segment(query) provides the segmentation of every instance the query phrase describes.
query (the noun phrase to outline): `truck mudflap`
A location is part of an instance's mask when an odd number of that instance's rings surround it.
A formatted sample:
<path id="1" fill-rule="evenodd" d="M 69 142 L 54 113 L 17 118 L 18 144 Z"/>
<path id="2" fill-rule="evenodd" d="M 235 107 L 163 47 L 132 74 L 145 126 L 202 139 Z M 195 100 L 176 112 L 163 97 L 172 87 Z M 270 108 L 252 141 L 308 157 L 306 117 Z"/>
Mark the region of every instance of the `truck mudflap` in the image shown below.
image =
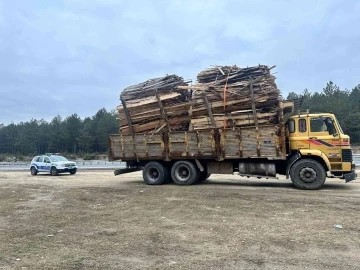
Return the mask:
<path id="1" fill-rule="evenodd" d="M 353 162 L 352 167 L 352 168 L 351 172 L 343 175 L 342 179 L 346 179 L 345 180 L 346 183 L 357 179 L 357 174 L 355 170 L 356 170 L 356 166 Z"/>
<path id="2" fill-rule="evenodd" d="M 357 173 L 354 171 L 350 172 L 352 173 L 348 173 L 343 175 L 343 180 L 344 178 L 346 183 L 357 179 Z"/>

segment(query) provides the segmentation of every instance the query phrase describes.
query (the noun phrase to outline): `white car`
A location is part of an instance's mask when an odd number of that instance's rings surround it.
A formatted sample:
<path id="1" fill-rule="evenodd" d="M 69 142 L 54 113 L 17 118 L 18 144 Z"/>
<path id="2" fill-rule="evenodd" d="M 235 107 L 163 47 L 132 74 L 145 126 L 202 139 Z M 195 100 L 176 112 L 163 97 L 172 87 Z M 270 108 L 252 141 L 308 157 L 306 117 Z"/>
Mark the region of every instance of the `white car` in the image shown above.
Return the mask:
<path id="1" fill-rule="evenodd" d="M 68 160 L 64 157 L 60 155 L 56 154 L 45 154 L 47 155 L 43 155 L 34 157 L 31 163 L 30 167 L 30 171 L 32 175 L 36 175 L 41 172 L 45 172 L 49 173 L 54 176 L 60 174 L 58 173 L 62 173 L 69 172 L 70 174 L 74 174 L 77 172 L 77 168 L 76 163 Z"/>

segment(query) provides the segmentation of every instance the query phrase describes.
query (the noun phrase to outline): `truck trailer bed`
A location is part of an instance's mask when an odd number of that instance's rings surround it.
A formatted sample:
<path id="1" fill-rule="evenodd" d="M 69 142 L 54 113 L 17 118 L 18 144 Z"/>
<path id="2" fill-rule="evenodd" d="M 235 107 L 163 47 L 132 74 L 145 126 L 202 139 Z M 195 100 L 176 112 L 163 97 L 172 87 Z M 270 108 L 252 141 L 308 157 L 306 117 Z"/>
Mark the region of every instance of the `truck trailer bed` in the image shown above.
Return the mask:
<path id="1" fill-rule="evenodd" d="M 199 159 L 215 160 L 219 161 L 227 159 L 252 158 L 286 159 L 285 138 L 278 126 L 274 125 L 263 125 L 258 127 L 244 127 L 233 130 L 211 129 L 195 131 L 169 132 L 150 134 L 141 134 L 127 135 L 115 134 L 109 136 L 109 160 L 135 161 L 150 160 L 162 160 Z"/>

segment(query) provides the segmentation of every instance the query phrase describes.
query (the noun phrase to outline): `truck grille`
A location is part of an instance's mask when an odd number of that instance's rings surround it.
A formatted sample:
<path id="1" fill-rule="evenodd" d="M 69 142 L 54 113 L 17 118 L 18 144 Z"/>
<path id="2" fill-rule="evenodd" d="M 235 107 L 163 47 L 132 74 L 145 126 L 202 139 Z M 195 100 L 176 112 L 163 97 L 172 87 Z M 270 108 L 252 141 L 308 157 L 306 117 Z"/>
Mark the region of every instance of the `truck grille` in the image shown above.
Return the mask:
<path id="1" fill-rule="evenodd" d="M 351 162 L 353 161 L 352 154 L 352 150 L 350 149 L 342 149 L 342 161 L 345 162 Z"/>

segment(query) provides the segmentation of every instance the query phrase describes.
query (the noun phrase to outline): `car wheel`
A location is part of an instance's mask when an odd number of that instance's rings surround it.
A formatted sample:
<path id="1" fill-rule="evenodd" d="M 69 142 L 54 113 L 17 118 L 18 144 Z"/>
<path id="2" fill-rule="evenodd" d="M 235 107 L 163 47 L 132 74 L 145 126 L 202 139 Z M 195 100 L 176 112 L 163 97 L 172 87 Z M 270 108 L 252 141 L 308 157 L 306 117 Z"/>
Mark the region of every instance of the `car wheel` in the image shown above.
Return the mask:
<path id="1" fill-rule="evenodd" d="M 74 169 L 69 171 L 71 173 L 69 174 L 73 174 L 72 175 L 76 173 L 77 171 L 78 170 Z"/>
<path id="2" fill-rule="evenodd" d="M 30 168 L 32 169 L 29 171 L 31 171 L 31 175 L 37 175 L 38 172 L 36 168 L 34 166 Z"/>
<path id="3" fill-rule="evenodd" d="M 51 168 L 50 172 L 52 176 L 54 176 L 58 175 L 58 169 L 57 171 L 56 167 L 51 167 Z"/>

